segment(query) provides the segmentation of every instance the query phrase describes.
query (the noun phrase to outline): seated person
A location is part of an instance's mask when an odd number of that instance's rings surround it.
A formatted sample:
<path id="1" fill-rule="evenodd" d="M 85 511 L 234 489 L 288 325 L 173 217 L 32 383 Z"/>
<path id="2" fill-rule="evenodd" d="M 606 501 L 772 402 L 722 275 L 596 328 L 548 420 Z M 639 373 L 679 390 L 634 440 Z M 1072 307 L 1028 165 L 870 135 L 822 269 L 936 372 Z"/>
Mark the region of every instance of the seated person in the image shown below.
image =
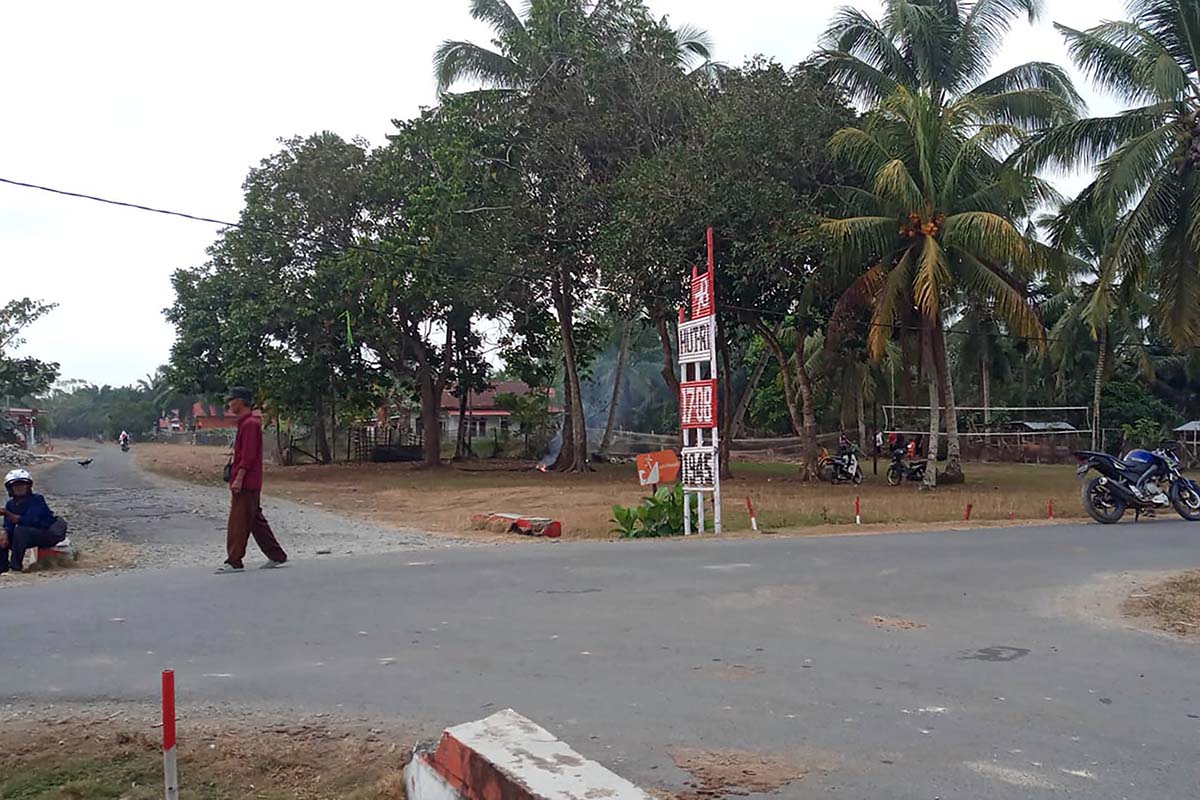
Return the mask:
<path id="1" fill-rule="evenodd" d="M 22 571 L 25 552 L 32 547 L 54 547 L 66 538 L 67 526 L 65 521 L 54 515 L 43 496 L 32 492 L 33 480 L 29 472 L 23 469 L 14 469 L 8 473 L 5 479 L 5 487 L 10 498 L 6 504 L 3 522 L 3 530 L 0 534 L 0 575 L 10 570 Z"/>

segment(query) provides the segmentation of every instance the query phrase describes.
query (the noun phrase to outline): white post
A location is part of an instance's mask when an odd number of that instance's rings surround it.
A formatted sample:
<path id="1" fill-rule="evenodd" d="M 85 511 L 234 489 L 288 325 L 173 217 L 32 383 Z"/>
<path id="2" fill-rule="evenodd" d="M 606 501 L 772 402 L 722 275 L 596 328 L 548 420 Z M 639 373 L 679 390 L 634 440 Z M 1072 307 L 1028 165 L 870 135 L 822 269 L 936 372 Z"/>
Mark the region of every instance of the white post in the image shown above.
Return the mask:
<path id="1" fill-rule="evenodd" d="M 713 520 L 714 532 L 718 534 L 722 532 L 720 477 L 720 448 L 719 419 L 721 411 L 721 407 L 718 399 L 718 412 L 712 430 L 712 444 L 714 455 L 713 500 Z M 718 330 L 716 313 L 714 308 L 714 313 L 710 318 L 712 346 L 710 360 L 710 376 L 715 382 L 718 378 L 717 361 L 717 353 L 718 345 L 716 338 Z M 720 386 L 719 381 L 716 385 L 717 398 L 720 398 Z M 710 257 L 710 272 L 713 268 L 711 256 Z M 713 279 L 713 286 L 715 294 L 715 273 Z"/>

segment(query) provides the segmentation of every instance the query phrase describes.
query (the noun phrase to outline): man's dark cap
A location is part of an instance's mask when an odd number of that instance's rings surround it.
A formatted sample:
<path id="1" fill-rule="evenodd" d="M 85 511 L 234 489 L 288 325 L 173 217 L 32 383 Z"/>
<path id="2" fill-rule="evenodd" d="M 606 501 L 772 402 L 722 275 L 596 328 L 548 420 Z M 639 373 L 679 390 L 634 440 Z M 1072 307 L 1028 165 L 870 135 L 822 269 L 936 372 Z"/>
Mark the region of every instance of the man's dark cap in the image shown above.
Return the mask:
<path id="1" fill-rule="evenodd" d="M 243 386 L 234 386 L 228 392 L 227 400 L 240 399 L 248 405 L 253 405 L 253 400 L 254 396 L 253 392 L 250 388 Z"/>

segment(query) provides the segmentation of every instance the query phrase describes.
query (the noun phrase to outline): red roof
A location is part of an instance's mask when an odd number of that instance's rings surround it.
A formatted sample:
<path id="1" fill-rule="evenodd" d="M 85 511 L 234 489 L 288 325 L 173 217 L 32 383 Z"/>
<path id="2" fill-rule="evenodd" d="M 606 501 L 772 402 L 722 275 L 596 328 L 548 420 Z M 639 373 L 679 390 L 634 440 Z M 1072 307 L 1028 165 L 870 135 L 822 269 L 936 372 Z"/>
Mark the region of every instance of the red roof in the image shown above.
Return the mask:
<path id="1" fill-rule="evenodd" d="M 470 394 L 470 406 L 472 411 L 478 413 L 492 411 L 498 414 L 508 413 L 496 407 L 496 395 L 508 394 L 523 395 L 530 393 L 530 387 L 522 381 L 498 381 L 487 391 Z M 449 391 L 445 391 L 442 396 L 441 405 L 441 410 L 457 412 L 460 406 L 460 400 Z M 549 396 L 553 399 L 554 389 L 547 389 Z"/>

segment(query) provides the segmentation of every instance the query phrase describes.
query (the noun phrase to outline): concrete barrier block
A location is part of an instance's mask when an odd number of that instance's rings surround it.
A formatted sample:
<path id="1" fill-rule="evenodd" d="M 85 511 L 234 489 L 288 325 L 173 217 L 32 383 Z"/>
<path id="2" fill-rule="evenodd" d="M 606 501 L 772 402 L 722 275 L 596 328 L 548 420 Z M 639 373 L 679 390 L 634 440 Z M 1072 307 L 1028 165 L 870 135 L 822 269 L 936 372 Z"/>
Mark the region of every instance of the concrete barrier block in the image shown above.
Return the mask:
<path id="1" fill-rule="evenodd" d="M 596 762 L 586 759 L 541 727 L 509 708 L 485 719 L 447 728 L 434 750 L 416 752 L 405 773 L 410 800 L 448 800 L 445 790 L 453 790 L 456 800 L 638 800 L 652 800 L 649 794 Z M 429 772 L 436 774 L 440 781 L 434 780 Z"/>

